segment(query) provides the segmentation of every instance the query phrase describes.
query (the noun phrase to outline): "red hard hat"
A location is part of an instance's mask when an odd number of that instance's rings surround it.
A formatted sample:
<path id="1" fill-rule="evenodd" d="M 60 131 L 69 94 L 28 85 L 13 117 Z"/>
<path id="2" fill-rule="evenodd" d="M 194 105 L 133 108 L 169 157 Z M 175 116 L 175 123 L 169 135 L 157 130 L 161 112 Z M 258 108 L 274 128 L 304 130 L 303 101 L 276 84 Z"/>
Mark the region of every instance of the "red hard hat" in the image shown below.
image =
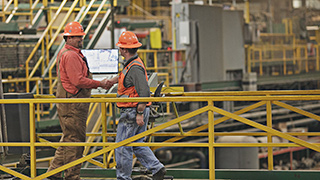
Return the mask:
<path id="1" fill-rule="evenodd" d="M 81 36 L 85 35 L 84 30 L 82 26 L 79 22 L 73 21 L 75 22 L 71 22 L 69 23 L 65 26 L 64 33 L 61 35 L 66 36 Z"/>
<path id="2" fill-rule="evenodd" d="M 133 32 L 129 31 L 126 31 L 124 32 L 120 35 L 118 43 L 116 43 L 117 46 L 121 48 L 129 48 L 129 49 L 133 48 L 137 48 L 142 46 L 142 44 L 138 41 L 137 37 Z"/>

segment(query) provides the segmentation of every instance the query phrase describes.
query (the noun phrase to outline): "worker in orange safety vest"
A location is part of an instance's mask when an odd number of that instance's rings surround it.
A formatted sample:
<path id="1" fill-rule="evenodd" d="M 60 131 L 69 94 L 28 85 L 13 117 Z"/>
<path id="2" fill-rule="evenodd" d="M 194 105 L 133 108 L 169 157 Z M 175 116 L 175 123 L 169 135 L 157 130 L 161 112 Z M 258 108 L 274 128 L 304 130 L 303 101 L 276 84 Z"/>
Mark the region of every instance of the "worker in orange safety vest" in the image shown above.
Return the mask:
<path id="1" fill-rule="evenodd" d="M 136 35 L 133 32 L 125 31 L 121 35 L 117 44 L 116 44 L 119 48 L 120 53 L 124 58 L 124 67 L 122 71 L 119 75 L 119 77 L 115 77 L 109 80 L 107 84 L 111 85 L 118 83 L 117 97 L 121 98 L 140 97 L 150 97 L 150 89 L 148 85 L 148 76 L 143 61 L 138 56 L 137 51 L 142 45 L 138 40 Z M 164 165 L 157 159 L 149 147 L 145 146 L 122 146 L 115 150 L 117 173 L 117 180 L 131 180 L 132 167 L 133 153 L 134 153 L 142 165 L 152 172 L 152 179 L 157 180 L 162 180 L 166 172 Z M 117 128 L 116 142 L 119 142 L 146 131 L 150 110 L 149 106 L 152 102 L 117 102 L 117 106 L 121 111 L 119 122 Z M 142 138 L 134 142 L 143 142 L 143 138 Z"/>

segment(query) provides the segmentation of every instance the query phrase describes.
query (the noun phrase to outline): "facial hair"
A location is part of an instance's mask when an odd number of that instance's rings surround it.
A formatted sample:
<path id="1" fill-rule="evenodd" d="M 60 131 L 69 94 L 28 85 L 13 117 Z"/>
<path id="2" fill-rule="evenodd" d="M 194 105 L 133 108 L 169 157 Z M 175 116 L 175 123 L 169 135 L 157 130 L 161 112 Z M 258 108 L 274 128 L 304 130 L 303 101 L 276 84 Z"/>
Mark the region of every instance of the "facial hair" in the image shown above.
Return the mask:
<path id="1" fill-rule="evenodd" d="M 78 48 L 81 49 L 83 48 L 83 41 L 82 40 L 78 42 Z"/>

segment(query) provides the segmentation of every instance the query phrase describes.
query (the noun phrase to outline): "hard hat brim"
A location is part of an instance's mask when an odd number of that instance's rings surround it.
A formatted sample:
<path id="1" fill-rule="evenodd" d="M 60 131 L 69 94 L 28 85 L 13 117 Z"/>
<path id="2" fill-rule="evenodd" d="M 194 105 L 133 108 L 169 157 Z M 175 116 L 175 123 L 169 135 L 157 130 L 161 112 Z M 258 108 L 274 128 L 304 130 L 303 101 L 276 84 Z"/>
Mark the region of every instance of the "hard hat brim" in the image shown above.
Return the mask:
<path id="1" fill-rule="evenodd" d="M 63 36 L 83 36 L 87 34 L 83 32 L 84 33 L 62 33 Z"/>
<path id="2" fill-rule="evenodd" d="M 142 46 L 142 43 L 138 42 L 139 43 L 129 45 L 127 44 L 122 44 L 118 42 L 117 44 L 116 42 L 116 46 L 120 47 L 121 48 L 128 48 L 129 49 L 134 48 L 138 48 Z"/>

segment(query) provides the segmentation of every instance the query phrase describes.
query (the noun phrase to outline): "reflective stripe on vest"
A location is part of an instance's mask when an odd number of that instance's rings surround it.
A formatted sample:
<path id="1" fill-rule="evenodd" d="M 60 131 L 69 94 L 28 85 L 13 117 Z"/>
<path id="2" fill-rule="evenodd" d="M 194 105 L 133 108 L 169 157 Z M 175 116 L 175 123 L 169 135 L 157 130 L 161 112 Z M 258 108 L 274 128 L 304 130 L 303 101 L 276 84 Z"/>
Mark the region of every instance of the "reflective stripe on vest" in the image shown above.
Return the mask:
<path id="1" fill-rule="evenodd" d="M 143 67 L 144 71 L 145 69 L 144 64 L 143 63 L 136 60 L 131 61 L 125 68 L 124 68 L 122 72 L 124 75 L 125 77 L 128 71 L 131 67 L 133 65 L 135 64 L 133 63 L 138 63 L 136 64 L 142 67 Z"/>

